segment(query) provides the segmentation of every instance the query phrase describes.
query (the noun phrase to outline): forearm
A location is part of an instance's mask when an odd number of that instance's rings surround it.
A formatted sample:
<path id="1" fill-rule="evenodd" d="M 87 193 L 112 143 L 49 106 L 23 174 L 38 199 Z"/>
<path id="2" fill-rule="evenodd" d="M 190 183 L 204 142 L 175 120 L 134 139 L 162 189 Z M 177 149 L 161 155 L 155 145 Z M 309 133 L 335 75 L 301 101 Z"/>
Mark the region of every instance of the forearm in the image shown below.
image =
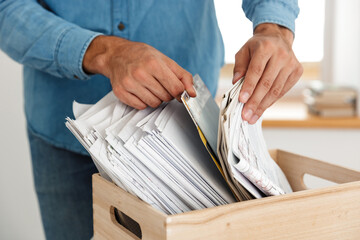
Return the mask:
<path id="1" fill-rule="evenodd" d="M 79 27 L 60 18 L 48 11 L 42 8 L 36 1 L 16 0 L 8 1 L 0 1 L 0 48 L 12 58 L 17 61 L 23 64 L 59 77 L 68 78 L 75 78 L 86 79 L 88 76 L 82 71 L 82 64 L 83 56 L 92 39 L 100 34 Z"/>
<path id="2" fill-rule="evenodd" d="M 126 45 L 130 41 L 119 37 L 109 36 L 96 36 L 91 43 L 86 51 L 84 56 L 82 65 L 85 72 L 92 74 L 101 74 L 110 78 L 111 72 L 110 74 L 109 66 L 110 56 L 114 54 L 114 50 L 121 52 L 125 51 Z M 117 47 L 114 49 L 114 43 L 116 42 Z"/>
<path id="3" fill-rule="evenodd" d="M 253 24 L 253 29 L 255 30 L 259 24 L 268 23 L 273 23 L 285 27 L 290 30 L 294 35 L 295 31 L 295 20 L 299 13 L 298 0 L 274 0 L 270 1 L 266 0 L 243 0 L 242 7 L 244 11 L 246 16 Z"/>
<path id="4" fill-rule="evenodd" d="M 277 24 L 269 23 L 263 23 L 258 25 L 257 25 L 255 29 L 254 30 L 254 35 L 269 35 L 267 36 L 273 35 L 277 35 L 284 39 L 289 46 L 290 47 L 292 46 L 294 39 L 294 35 L 291 30 L 287 28 Z"/>

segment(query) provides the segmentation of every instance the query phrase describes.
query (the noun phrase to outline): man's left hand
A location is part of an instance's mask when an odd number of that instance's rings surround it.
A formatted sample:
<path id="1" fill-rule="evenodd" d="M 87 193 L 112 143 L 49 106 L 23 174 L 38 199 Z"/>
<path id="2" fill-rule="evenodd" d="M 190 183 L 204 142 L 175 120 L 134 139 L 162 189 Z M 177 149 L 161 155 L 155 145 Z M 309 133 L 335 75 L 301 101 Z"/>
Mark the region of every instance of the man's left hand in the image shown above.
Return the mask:
<path id="1" fill-rule="evenodd" d="M 270 106 L 292 88 L 299 79 L 303 72 L 302 66 L 297 59 L 292 49 L 293 37 L 293 33 L 288 29 L 275 24 L 265 23 L 257 26 L 252 37 L 247 42 L 239 51 L 235 57 L 235 62 L 233 83 L 237 82 L 242 76 L 245 76 L 244 83 L 239 96 L 239 101 L 245 104 L 242 113 L 242 118 L 252 124 L 254 124 L 268 107 Z"/>

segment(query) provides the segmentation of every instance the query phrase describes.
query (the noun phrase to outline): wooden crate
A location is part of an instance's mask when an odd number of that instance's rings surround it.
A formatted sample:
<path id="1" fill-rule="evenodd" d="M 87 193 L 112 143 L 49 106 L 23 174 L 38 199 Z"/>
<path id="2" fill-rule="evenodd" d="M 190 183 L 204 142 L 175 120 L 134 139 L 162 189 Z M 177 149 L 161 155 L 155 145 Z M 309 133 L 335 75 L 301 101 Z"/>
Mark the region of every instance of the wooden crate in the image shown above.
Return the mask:
<path id="1" fill-rule="evenodd" d="M 167 215 L 155 209 L 146 203 L 97 175 L 93 177 L 94 240 L 107 239 L 114 239 L 135 240 L 140 239 L 116 221 L 114 213 L 115 208 L 135 220 L 141 226 L 142 240 L 197 240 L 201 239 L 212 240 L 219 240 L 226 239 L 230 240 L 241 239 L 247 240 L 264 239 L 292 239 L 360 239 L 360 172 L 279 150 L 272 150 L 271 154 L 286 174 L 295 193 L 235 203 L 222 206 L 173 215 Z M 339 184 L 334 186 L 318 189 L 307 190 L 303 179 L 305 173 L 334 182 Z"/>

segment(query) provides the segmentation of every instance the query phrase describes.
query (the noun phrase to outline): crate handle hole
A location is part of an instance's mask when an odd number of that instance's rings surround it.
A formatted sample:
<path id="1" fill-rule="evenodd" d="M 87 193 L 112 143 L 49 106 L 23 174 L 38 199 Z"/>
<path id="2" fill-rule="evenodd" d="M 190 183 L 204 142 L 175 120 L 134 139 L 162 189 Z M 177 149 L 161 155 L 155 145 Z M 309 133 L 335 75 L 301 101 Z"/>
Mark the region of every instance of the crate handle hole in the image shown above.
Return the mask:
<path id="1" fill-rule="evenodd" d="M 306 185 L 307 189 L 314 189 L 326 187 L 337 185 L 336 183 L 319 177 L 315 176 L 311 174 L 305 173 L 303 177 L 304 184 Z"/>
<path id="2" fill-rule="evenodd" d="M 141 228 L 138 222 L 137 222 L 133 219 L 121 211 L 116 208 L 116 207 L 113 206 L 110 208 L 111 214 L 113 217 L 113 222 L 118 224 L 125 228 L 132 233 L 137 237 L 140 239 L 142 239 L 142 233 Z"/>

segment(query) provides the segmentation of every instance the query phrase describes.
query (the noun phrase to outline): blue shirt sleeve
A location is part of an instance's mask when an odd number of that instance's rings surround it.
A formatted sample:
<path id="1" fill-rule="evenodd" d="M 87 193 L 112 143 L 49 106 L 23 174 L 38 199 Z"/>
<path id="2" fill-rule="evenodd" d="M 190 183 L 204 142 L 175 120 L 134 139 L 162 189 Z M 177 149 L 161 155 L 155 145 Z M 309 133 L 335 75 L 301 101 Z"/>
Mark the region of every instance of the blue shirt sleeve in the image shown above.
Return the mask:
<path id="1" fill-rule="evenodd" d="M 275 23 L 279 25 L 283 26 L 289 29 L 295 34 L 295 20 L 299 13 L 298 0 L 243 0 L 242 7 L 244 11 L 247 18 L 252 21 L 253 25 L 253 30 L 258 25 L 262 23 Z"/>
<path id="2" fill-rule="evenodd" d="M 46 10 L 34 0 L 0 0 L 0 48 L 13 59 L 23 64 L 48 73 L 57 77 L 68 78 L 88 79 L 89 77 L 83 70 L 82 63 L 85 52 L 93 39 L 101 33 L 94 32 L 90 31 L 68 22 L 60 18 L 54 14 Z"/>

